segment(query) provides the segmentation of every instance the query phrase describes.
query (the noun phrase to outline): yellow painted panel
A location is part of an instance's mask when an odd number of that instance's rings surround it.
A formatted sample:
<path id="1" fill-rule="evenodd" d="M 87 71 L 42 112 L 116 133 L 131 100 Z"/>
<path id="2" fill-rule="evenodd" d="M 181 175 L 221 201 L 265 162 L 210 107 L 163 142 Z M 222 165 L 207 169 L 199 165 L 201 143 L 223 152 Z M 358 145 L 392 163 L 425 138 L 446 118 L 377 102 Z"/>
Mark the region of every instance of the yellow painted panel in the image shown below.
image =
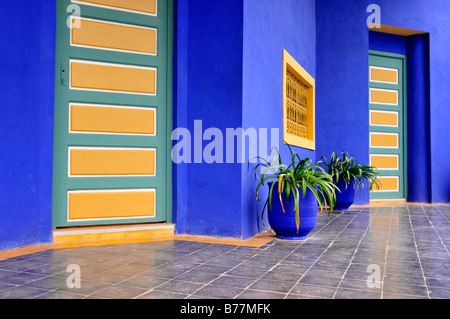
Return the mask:
<path id="1" fill-rule="evenodd" d="M 150 231 L 129 231 L 127 232 L 126 233 L 127 239 L 145 238 L 151 237 L 150 236 Z"/>
<path id="2" fill-rule="evenodd" d="M 149 150 L 135 149 L 70 149 L 70 174 L 75 176 L 78 175 L 155 175 L 155 162 L 156 150 L 152 149 Z"/>
<path id="3" fill-rule="evenodd" d="M 174 230 L 172 229 L 160 229 L 158 230 L 150 230 L 150 236 L 156 236 L 154 237 L 161 236 L 174 235 Z"/>
<path id="4" fill-rule="evenodd" d="M 383 103 L 394 104 L 398 104 L 398 91 L 392 90 L 391 91 L 385 90 L 371 89 L 371 103 Z"/>
<path id="5" fill-rule="evenodd" d="M 56 243 L 64 243 L 79 242 L 80 240 L 80 235 L 65 235 L 61 236 L 54 236 L 53 242 Z"/>
<path id="6" fill-rule="evenodd" d="M 71 86 L 75 88 L 98 90 L 117 91 L 144 94 L 156 94 L 156 70 L 148 68 L 136 68 L 124 66 L 86 63 L 82 62 L 71 62 Z"/>
<path id="7" fill-rule="evenodd" d="M 371 111 L 371 123 L 369 124 L 376 125 L 385 125 L 398 126 L 398 113 L 387 113 L 383 112 Z"/>
<path id="8" fill-rule="evenodd" d="M 95 233 L 91 234 L 82 234 L 81 236 L 81 240 L 82 242 L 89 241 L 95 241 L 99 240 L 99 235 L 98 233 Z"/>
<path id="9" fill-rule="evenodd" d="M 398 169 L 398 157 L 396 156 L 385 156 L 371 155 L 371 165 L 376 167 L 379 169 Z"/>
<path id="10" fill-rule="evenodd" d="M 371 68 L 370 80 L 373 81 L 380 81 L 384 82 L 395 83 L 394 84 L 398 82 L 398 71 L 394 69 L 385 69 Z"/>
<path id="11" fill-rule="evenodd" d="M 398 135 L 392 134 L 371 134 L 371 144 L 369 144 L 373 147 L 398 147 Z"/>
<path id="12" fill-rule="evenodd" d="M 147 108 L 135 108 L 105 107 L 81 105 L 71 105 L 70 117 L 71 131 L 84 132 L 114 133 L 135 134 L 156 134 L 155 121 L 155 110 Z"/>
<path id="13" fill-rule="evenodd" d="M 120 218 L 125 218 L 151 216 L 155 216 L 155 191 L 150 190 L 132 191 L 109 191 L 108 190 L 95 192 L 69 192 L 68 205 L 68 215 L 70 220 L 85 219 Z"/>
<path id="14" fill-rule="evenodd" d="M 79 0 L 78 2 L 90 3 L 90 4 L 106 6 L 119 9 L 130 10 L 150 14 L 155 15 L 157 12 L 157 0 Z"/>
<path id="15" fill-rule="evenodd" d="M 72 44 L 96 47 L 129 51 L 140 52 L 150 54 L 156 54 L 156 30 L 154 29 L 141 28 L 97 21 L 79 19 L 80 24 L 80 28 L 72 28 Z"/>
<path id="16" fill-rule="evenodd" d="M 117 232 L 115 233 L 100 233 L 99 236 L 99 240 L 114 240 L 125 239 L 126 237 L 126 233 L 124 232 Z"/>
<path id="17" fill-rule="evenodd" d="M 374 188 L 375 190 L 392 191 L 396 191 L 399 189 L 398 186 L 398 178 L 394 177 L 380 177 L 378 178 L 381 184 L 381 188 L 380 186 L 379 190 L 375 184 Z"/>

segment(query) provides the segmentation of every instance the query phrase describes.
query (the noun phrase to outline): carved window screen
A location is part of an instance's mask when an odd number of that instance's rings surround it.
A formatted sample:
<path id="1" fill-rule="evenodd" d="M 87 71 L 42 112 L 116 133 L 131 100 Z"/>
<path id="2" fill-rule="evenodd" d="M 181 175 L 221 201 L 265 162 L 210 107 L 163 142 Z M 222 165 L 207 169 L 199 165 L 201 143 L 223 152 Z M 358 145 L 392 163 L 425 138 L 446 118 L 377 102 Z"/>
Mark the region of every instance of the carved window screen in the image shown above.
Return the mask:
<path id="1" fill-rule="evenodd" d="M 314 101 L 315 81 L 292 57 L 284 49 L 283 68 L 283 86 L 283 120 L 284 142 L 292 145 L 314 150 L 315 148 L 315 108 Z"/>
<path id="2" fill-rule="evenodd" d="M 303 138 L 308 138 L 308 132 L 307 128 L 308 124 L 307 117 L 308 110 L 307 109 L 307 86 L 301 83 L 292 73 L 287 70 L 286 77 L 286 96 L 287 118 L 287 132 L 296 136 Z"/>

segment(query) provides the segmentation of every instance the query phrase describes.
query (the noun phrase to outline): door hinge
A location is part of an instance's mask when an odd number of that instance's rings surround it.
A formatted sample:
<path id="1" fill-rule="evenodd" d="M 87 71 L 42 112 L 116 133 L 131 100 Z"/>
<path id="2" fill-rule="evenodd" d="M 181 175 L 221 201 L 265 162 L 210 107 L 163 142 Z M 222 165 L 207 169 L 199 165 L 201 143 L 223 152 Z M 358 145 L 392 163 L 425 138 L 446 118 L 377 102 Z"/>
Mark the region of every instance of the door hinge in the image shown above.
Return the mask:
<path id="1" fill-rule="evenodd" d="M 66 86 L 67 80 L 67 69 L 64 64 L 65 63 L 61 63 L 60 68 L 60 85 L 62 86 Z"/>

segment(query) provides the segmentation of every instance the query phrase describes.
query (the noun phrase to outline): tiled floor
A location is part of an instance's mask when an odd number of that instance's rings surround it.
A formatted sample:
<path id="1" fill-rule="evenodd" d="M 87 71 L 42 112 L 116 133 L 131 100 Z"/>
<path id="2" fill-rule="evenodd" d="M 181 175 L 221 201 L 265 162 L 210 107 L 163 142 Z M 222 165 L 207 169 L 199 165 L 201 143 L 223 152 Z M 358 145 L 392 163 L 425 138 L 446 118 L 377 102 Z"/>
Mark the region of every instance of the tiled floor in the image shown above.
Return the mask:
<path id="1" fill-rule="evenodd" d="M 297 298 L 450 298 L 450 205 L 396 205 L 389 206 L 354 208 L 347 212 L 319 215 L 317 226 L 306 241 L 288 241 L 276 239 L 258 248 L 179 240 L 59 249 L 53 249 L 7 259 L 0 261 L 0 298 L 178 298 L 268 298 L 272 299 Z M 81 270 L 81 288 L 69 288 L 67 267 L 72 264 L 79 265 Z"/>

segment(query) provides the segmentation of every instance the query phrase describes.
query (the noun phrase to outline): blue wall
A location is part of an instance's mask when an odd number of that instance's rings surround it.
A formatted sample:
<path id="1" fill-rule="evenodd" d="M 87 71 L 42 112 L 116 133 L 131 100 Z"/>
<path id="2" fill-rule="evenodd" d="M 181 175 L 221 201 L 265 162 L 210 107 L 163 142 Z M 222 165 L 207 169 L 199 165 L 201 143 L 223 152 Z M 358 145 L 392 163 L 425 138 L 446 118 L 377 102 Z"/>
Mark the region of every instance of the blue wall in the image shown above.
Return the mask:
<path id="1" fill-rule="evenodd" d="M 225 132 L 226 128 L 242 129 L 277 128 L 281 131 L 278 138 L 282 139 L 282 78 L 283 48 L 287 51 L 315 78 L 315 55 L 316 45 L 315 0 L 282 0 L 274 2 L 270 0 L 218 1 L 198 1 L 178 0 L 177 78 L 177 112 L 176 127 L 187 127 L 192 133 L 194 120 L 203 120 L 203 128 L 216 127 Z M 246 164 L 193 164 L 175 164 L 176 220 L 178 233 L 226 236 L 248 238 L 263 230 L 260 220 L 262 205 L 255 201 L 256 180 L 252 169 Z M 296 152 L 315 161 L 315 155 L 313 151 L 296 148 Z M 249 159 L 249 139 L 246 143 L 246 159 Z M 282 156 L 287 154 L 287 148 L 281 145 Z M 266 190 L 261 190 L 261 199 L 265 196 Z"/>
<path id="2" fill-rule="evenodd" d="M 368 112 L 367 108 L 368 94 L 367 84 L 368 68 L 369 33 L 365 22 L 369 15 L 366 10 L 371 1 L 322 0 L 316 2 L 317 36 L 317 107 L 318 148 L 316 156 L 329 155 L 333 151 L 343 149 L 347 150 L 362 163 L 368 163 Z M 418 157 L 417 162 L 428 163 L 430 170 L 431 189 L 422 192 L 431 192 L 431 202 L 450 202 L 450 171 L 449 167 L 450 149 L 448 148 L 450 132 L 447 124 L 448 120 L 450 93 L 447 88 L 450 81 L 450 74 L 443 70 L 449 70 L 450 62 L 446 57 L 450 56 L 450 21 L 444 13 L 450 12 L 450 2 L 443 0 L 430 1 L 420 0 L 401 0 L 395 1 L 381 0 L 376 3 L 381 6 L 381 23 L 394 26 L 422 31 L 430 33 L 429 54 L 430 99 L 429 120 L 429 130 L 430 152 L 424 152 L 423 148 L 414 150 L 416 142 L 413 136 L 409 141 L 409 158 Z M 359 194 L 355 202 L 363 204 L 370 202 L 367 189 Z M 421 201 L 423 197 L 410 198 L 410 200 Z M 423 134 L 419 134 L 420 142 L 423 143 Z M 331 134 L 329 127 L 334 128 Z M 415 173 L 410 170 L 410 175 Z"/>
<path id="3" fill-rule="evenodd" d="M 429 160 L 431 156 L 430 143 L 430 92 L 429 79 L 430 81 L 429 39 L 429 35 L 416 35 L 408 37 L 407 48 L 408 53 L 407 62 L 407 79 L 409 90 L 407 91 L 408 109 L 408 119 L 407 128 L 408 140 L 411 141 L 408 150 L 408 196 L 407 200 L 413 202 L 429 202 L 432 200 L 431 191 L 431 168 L 429 164 Z M 416 156 L 420 154 L 423 156 Z"/>
<path id="4" fill-rule="evenodd" d="M 319 159 L 322 155 L 328 158 L 334 152 L 346 151 L 362 164 L 369 164 L 369 143 L 368 88 L 368 64 L 369 34 L 366 25 L 366 7 L 358 1 L 334 1 L 322 0 L 316 2 L 317 42 L 316 113 L 316 126 L 317 142 L 316 155 Z M 364 191 L 358 192 L 355 198 L 355 204 L 369 203 L 369 195 L 367 186 Z"/>
<path id="5" fill-rule="evenodd" d="M 241 0 L 230 1 L 226 0 L 204 1 L 178 0 L 178 27 L 181 32 L 177 41 L 179 50 L 177 58 L 177 90 L 180 94 L 176 103 L 177 118 L 174 127 L 188 128 L 191 133 L 192 143 L 192 162 L 195 156 L 194 137 L 194 120 L 202 120 L 203 131 L 210 127 L 218 128 L 223 132 L 228 128 L 237 128 L 242 126 L 242 41 L 243 5 Z M 175 187 L 176 197 L 176 215 L 177 233 L 183 233 L 231 237 L 242 237 L 241 214 L 241 164 L 224 164 L 218 163 L 208 164 L 204 162 L 176 165 L 176 183 Z M 210 141 L 203 141 L 204 148 Z"/>
<path id="6" fill-rule="evenodd" d="M 271 128 L 279 128 L 281 158 L 287 160 L 289 152 L 288 148 L 282 143 L 283 135 L 283 106 L 282 102 L 283 78 L 283 48 L 288 51 L 312 77 L 316 78 L 316 37 L 315 0 L 258 0 L 244 0 L 244 37 L 243 60 L 243 125 L 244 129 L 253 128 L 268 128 L 269 133 Z M 260 218 L 263 204 L 268 193 L 268 189 L 261 189 L 260 195 L 261 203 L 255 202 L 256 181 L 253 166 L 249 169 L 247 165 L 242 165 L 242 221 L 244 238 L 264 230 L 260 222 Z M 294 150 L 303 158 L 309 158 L 315 163 L 315 152 L 295 147 Z M 264 151 L 269 154 L 269 149 Z M 267 145 L 270 145 L 270 137 Z"/>
<path id="7" fill-rule="evenodd" d="M 428 36 L 404 38 L 369 33 L 366 25 L 368 0 L 232 0 L 177 0 L 175 106 L 174 127 L 184 127 L 194 132 L 194 120 L 202 120 L 203 130 L 214 127 L 224 131 L 228 128 L 282 128 L 282 49 L 286 49 L 316 80 L 316 152 L 295 148 L 298 153 L 315 161 L 336 151 L 347 150 L 362 163 L 368 163 L 368 49 L 375 49 L 408 54 L 409 83 L 420 89 L 409 93 L 410 107 L 408 130 L 410 136 L 409 159 L 410 201 L 450 202 L 449 136 L 450 62 L 450 21 L 445 13 L 450 12 L 450 1 L 441 0 L 380 0 L 382 24 L 430 32 Z M 0 25 L 5 32 L 0 40 L 3 48 L 0 53 L 1 80 L 0 93 L 4 102 L 0 130 L 2 155 L 0 173 L 0 250 L 51 241 L 51 205 L 55 29 L 55 2 L 45 0 L 1 1 L 2 18 Z M 246 164 L 214 164 L 198 163 L 174 165 L 174 219 L 179 233 L 247 238 L 262 230 L 260 219 L 261 205 L 255 201 L 256 180 Z M 356 199 L 358 204 L 369 203 L 369 194 L 366 188 Z M 428 168 L 421 176 L 414 173 L 428 164 Z M 429 85 L 415 80 L 429 76 Z M 281 143 L 282 155 L 287 155 Z"/>
<path id="8" fill-rule="evenodd" d="M 369 31 L 369 50 L 373 50 L 393 53 L 407 55 L 407 37 L 399 35 L 389 34 L 380 32 Z"/>
<path id="9" fill-rule="evenodd" d="M 0 6 L 1 18 L 0 27 L 2 31 L 0 57 L 0 95 L 3 101 L 0 131 L 0 147 L 2 154 L 0 169 L 0 251 L 33 244 L 51 242 L 51 198 L 52 164 L 54 70 L 55 34 L 55 3 L 51 1 L 25 0 L 27 1 L 1 1 Z"/>

